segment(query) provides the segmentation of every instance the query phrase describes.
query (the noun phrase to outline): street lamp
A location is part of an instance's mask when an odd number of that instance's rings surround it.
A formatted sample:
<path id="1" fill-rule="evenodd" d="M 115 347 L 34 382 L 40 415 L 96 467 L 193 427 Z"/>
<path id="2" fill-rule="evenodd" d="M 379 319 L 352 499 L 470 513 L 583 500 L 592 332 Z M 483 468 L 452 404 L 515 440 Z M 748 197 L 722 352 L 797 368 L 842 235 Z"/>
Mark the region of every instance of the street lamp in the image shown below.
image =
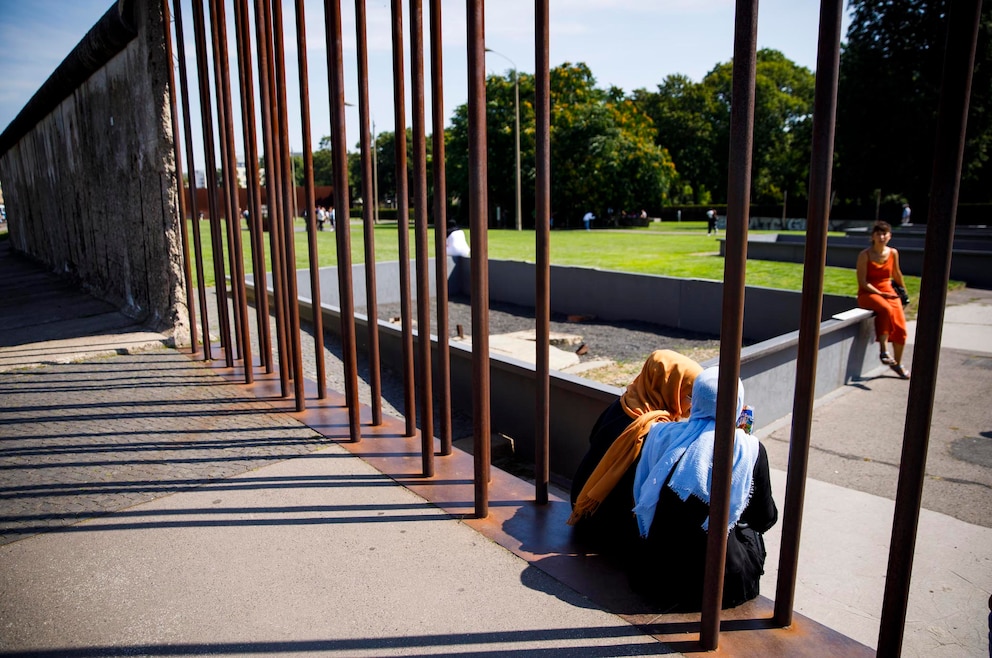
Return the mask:
<path id="1" fill-rule="evenodd" d="M 515 162 L 516 184 L 516 207 L 515 218 L 516 230 L 520 231 L 522 227 L 521 177 L 520 146 L 519 83 L 519 78 L 517 66 L 510 58 L 500 53 L 489 48 L 485 48 L 485 51 L 502 57 L 511 63 L 513 72 L 515 95 Z"/>

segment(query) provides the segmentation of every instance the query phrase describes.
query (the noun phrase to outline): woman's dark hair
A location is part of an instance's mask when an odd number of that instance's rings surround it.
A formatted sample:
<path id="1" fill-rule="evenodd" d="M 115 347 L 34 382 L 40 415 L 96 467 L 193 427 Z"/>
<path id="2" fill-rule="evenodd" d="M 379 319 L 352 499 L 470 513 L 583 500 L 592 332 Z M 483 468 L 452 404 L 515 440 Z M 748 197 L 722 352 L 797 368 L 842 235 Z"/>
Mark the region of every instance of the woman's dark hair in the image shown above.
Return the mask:
<path id="1" fill-rule="evenodd" d="M 891 233 L 892 229 L 891 225 L 887 222 L 879 220 L 874 223 L 872 230 L 872 234 L 877 233 Z"/>

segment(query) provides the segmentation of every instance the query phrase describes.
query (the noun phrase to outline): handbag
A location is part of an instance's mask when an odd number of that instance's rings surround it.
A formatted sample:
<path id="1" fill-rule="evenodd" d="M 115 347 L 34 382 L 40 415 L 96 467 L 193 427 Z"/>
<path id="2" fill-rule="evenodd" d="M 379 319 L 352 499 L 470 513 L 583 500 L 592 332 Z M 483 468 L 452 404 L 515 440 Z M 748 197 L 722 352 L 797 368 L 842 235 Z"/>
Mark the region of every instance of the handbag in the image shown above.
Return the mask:
<path id="1" fill-rule="evenodd" d="M 908 306 L 909 302 L 908 294 L 905 288 L 897 283 L 893 279 L 892 286 L 895 292 L 901 300 L 903 307 Z"/>

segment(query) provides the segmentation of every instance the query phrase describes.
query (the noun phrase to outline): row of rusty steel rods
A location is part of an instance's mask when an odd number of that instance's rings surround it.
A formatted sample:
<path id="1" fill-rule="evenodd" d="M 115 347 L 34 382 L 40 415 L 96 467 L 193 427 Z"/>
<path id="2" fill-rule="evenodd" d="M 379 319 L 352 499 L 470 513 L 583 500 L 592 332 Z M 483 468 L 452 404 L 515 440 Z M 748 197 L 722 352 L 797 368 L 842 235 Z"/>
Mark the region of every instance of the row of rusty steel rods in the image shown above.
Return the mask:
<path id="1" fill-rule="evenodd" d="M 414 371 L 411 303 L 409 229 L 409 217 L 407 172 L 406 128 L 402 5 L 400 0 L 391 0 L 391 22 L 394 104 L 395 165 L 400 297 L 401 315 L 401 354 L 404 394 L 405 434 L 412 437 L 416 434 Z"/>
<path id="2" fill-rule="evenodd" d="M 257 0 L 253 3 L 256 30 L 258 73 L 263 148 L 266 176 L 266 208 L 268 220 L 271 269 L 273 288 L 273 304 L 276 321 L 276 347 L 279 363 L 280 392 L 283 397 L 289 396 L 289 338 L 287 328 L 287 297 L 283 264 L 285 260 L 282 248 L 281 196 L 281 187 L 278 176 L 279 160 L 276 145 L 274 107 L 274 81 L 270 15 L 265 2 Z M 266 285 L 256 284 L 262 286 L 262 294 L 267 294 Z"/>
<path id="3" fill-rule="evenodd" d="M 285 56 L 285 33 L 281 0 L 271 0 L 271 20 L 275 73 L 274 89 L 278 130 L 276 150 L 280 157 L 278 179 L 282 194 L 281 210 L 284 254 L 285 258 L 283 275 L 285 279 L 289 340 L 290 369 L 293 379 L 296 410 L 301 411 L 306 408 L 300 330 L 300 319 L 295 261 L 295 231 L 294 226 L 296 199 L 292 168 L 289 134 L 289 121 Z"/>
<path id="4" fill-rule="evenodd" d="M 273 371 L 272 358 L 271 333 L 269 325 L 269 311 L 266 278 L 263 228 L 261 212 L 261 193 L 258 169 L 258 153 L 256 137 L 255 107 L 251 60 L 250 26 L 247 0 L 235 0 L 235 22 L 241 103 L 241 112 L 245 146 L 248 220 L 251 242 L 252 267 L 255 291 L 256 320 L 259 344 L 260 364 L 267 374 Z"/>
<path id="5" fill-rule="evenodd" d="M 490 478 L 491 417 L 490 410 L 488 240 L 488 193 L 485 57 L 484 0 L 469 0 L 467 7 L 469 162 L 469 200 L 471 267 L 472 358 L 474 451 L 474 495 L 476 516 L 483 519 L 488 516 L 488 485 Z"/>
<path id="6" fill-rule="evenodd" d="M 951 259 L 971 87 L 981 14 L 981 0 L 962 0 L 951 4 L 948 15 L 948 29 L 937 118 L 937 129 L 924 252 L 923 271 L 913 363 L 913 376 L 910 384 L 880 625 L 878 656 L 900 656 L 903 639 L 923 488 L 939 358 L 942 327 Z"/>
<path id="7" fill-rule="evenodd" d="M 743 327 L 744 295 L 752 161 L 758 5 L 757 0 L 738 0 L 736 9 L 731 112 L 726 251 L 720 344 L 720 364 L 709 521 L 701 618 L 700 642 L 704 650 L 715 650 L 718 644 L 728 526 L 731 476 L 737 414 L 737 397 Z"/>
<path id="8" fill-rule="evenodd" d="M 835 119 L 836 113 L 843 0 L 822 0 L 820 9 L 817 66 L 813 118 L 813 134 L 803 284 L 791 436 L 774 616 L 776 624 L 784 627 L 792 624 L 800 539 L 812 421 L 819 339 L 830 203 Z"/>
<path id="9" fill-rule="evenodd" d="M 431 94 L 434 202 L 437 323 L 437 374 L 436 381 L 440 436 L 440 456 L 450 455 L 452 450 L 450 372 L 447 271 L 446 234 L 446 223 L 447 203 L 444 136 L 442 32 L 441 0 L 430 0 L 430 32 L 431 36 L 430 53 L 432 80 Z"/>
<path id="10" fill-rule="evenodd" d="M 178 137 L 180 130 L 176 95 L 172 93 L 170 97 L 171 122 L 175 143 L 175 169 L 179 183 L 177 197 L 181 240 L 182 246 L 186 296 L 189 320 L 191 353 L 196 354 L 199 350 L 199 341 L 197 327 L 197 317 L 194 299 L 193 282 L 190 253 L 190 242 L 189 231 L 186 223 L 187 209 L 185 191 L 182 182 L 182 151 Z M 163 19 L 166 53 L 169 63 L 169 86 L 172 91 L 176 89 L 175 75 L 173 67 L 174 54 L 170 30 L 170 15 L 169 0 L 162 0 Z"/>
<path id="11" fill-rule="evenodd" d="M 549 0 L 535 0 L 535 93 L 536 191 L 535 195 L 536 273 L 536 286 L 535 303 L 537 351 L 536 355 L 535 446 L 535 497 L 538 504 L 548 503 L 550 423 L 550 212 L 550 109 Z"/>
<path id="12" fill-rule="evenodd" d="M 188 178 L 190 185 L 190 215 L 192 219 L 193 231 L 194 258 L 197 276 L 197 291 L 200 309 L 200 316 L 202 328 L 202 342 L 204 359 L 210 359 L 212 353 L 204 270 L 199 218 L 200 214 L 196 188 L 195 163 L 193 155 L 193 145 L 188 84 L 186 66 L 185 40 L 180 2 L 175 2 L 175 27 L 178 49 L 178 63 L 182 93 L 184 133 L 188 167 Z M 184 197 L 181 171 L 179 167 L 180 161 L 177 157 L 177 180 L 180 191 L 180 197 Z M 194 305 L 192 298 L 188 302 L 191 309 Z M 166 42 L 172 44 L 167 31 Z M 196 353 L 195 344 L 192 351 Z M 180 151 L 177 147 L 177 156 Z"/>
<path id="13" fill-rule="evenodd" d="M 361 437 L 353 292 L 351 246 L 350 241 L 350 205 L 348 181 L 346 126 L 344 107 L 344 83 L 340 0 L 325 0 L 325 30 L 331 119 L 332 161 L 335 212 L 337 219 L 335 228 L 340 304 L 340 316 L 346 403 L 349 417 L 349 434 L 353 442 L 359 442 Z M 374 263 L 368 263 L 366 267 L 374 267 Z"/>
<path id="14" fill-rule="evenodd" d="M 299 83 L 302 129 L 304 170 L 305 210 L 304 214 L 306 222 L 308 242 L 309 270 L 311 286 L 312 318 L 318 392 L 318 399 L 325 399 L 327 394 L 324 349 L 319 269 L 319 261 L 316 237 L 317 226 L 316 219 L 316 204 L 313 174 L 313 163 L 311 129 L 309 106 L 309 93 L 304 4 L 303 0 L 295 0 Z"/>
<path id="15" fill-rule="evenodd" d="M 367 335 L 369 358 L 369 382 L 372 401 L 372 425 L 377 426 L 382 424 L 381 380 L 377 306 L 374 228 L 375 217 L 374 213 L 378 202 L 375 193 L 373 149 L 377 148 L 372 142 L 369 130 L 370 123 L 368 58 L 365 0 L 355 0 L 356 31 L 360 124 L 360 146 L 361 154 L 363 213 L 363 233 L 364 237 L 367 326 Z"/>
<path id="16" fill-rule="evenodd" d="M 210 98 L 209 78 L 203 6 L 203 0 L 193 0 L 193 11 L 200 107 L 204 146 L 204 154 L 211 242 L 213 258 L 219 331 L 226 367 L 233 367 L 234 363 L 231 341 L 227 299 L 226 277 L 223 259 L 224 248 L 221 235 L 220 214 L 217 197 L 217 181 L 212 118 L 212 104 Z M 213 355 L 207 353 L 208 359 Z"/>
<path id="17" fill-rule="evenodd" d="M 433 405 L 431 355 L 431 316 L 429 283 L 428 222 L 426 160 L 426 145 L 423 19 L 422 0 L 410 0 L 410 15 L 409 22 L 411 34 L 410 53 L 411 61 L 412 127 L 415 235 L 418 335 L 417 339 L 419 411 L 421 432 L 422 471 L 425 477 L 432 477 L 434 473 L 433 422 Z M 435 226 L 436 230 L 443 231 L 442 226 Z"/>
<path id="18" fill-rule="evenodd" d="M 221 159 L 224 173 L 225 213 L 227 221 L 228 254 L 231 261 L 231 285 L 236 317 L 234 322 L 236 340 L 239 347 L 239 356 L 242 361 L 245 383 L 253 383 L 253 363 L 250 332 L 248 328 L 248 317 L 244 270 L 244 257 L 240 226 L 240 218 L 238 198 L 237 161 L 229 60 L 228 56 L 225 5 L 224 0 L 210 0 L 211 24 L 219 125 L 221 129 Z"/>

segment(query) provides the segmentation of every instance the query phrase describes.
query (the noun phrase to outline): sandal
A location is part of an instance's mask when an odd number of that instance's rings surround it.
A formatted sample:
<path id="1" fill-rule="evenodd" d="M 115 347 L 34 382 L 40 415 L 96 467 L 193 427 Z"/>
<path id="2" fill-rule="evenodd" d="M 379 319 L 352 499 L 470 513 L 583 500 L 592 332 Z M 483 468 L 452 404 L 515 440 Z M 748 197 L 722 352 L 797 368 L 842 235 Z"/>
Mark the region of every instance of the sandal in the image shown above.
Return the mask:
<path id="1" fill-rule="evenodd" d="M 890 364 L 890 368 L 899 375 L 900 379 L 909 379 L 909 371 L 901 364 L 892 363 L 894 364 Z"/>
<path id="2" fill-rule="evenodd" d="M 888 352 L 884 350 L 880 352 L 880 360 L 882 364 L 890 366 L 894 366 L 896 363 L 894 359 L 890 356 Z"/>

